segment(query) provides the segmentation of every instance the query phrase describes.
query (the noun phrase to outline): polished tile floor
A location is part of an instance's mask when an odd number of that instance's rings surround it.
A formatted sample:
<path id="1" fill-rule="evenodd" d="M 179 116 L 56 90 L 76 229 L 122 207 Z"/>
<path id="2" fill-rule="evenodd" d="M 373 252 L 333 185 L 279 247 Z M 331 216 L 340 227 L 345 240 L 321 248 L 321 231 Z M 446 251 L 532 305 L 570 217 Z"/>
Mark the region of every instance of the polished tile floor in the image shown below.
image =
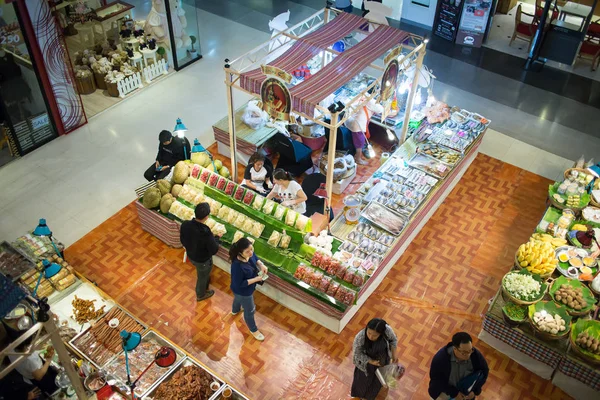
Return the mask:
<path id="1" fill-rule="evenodd" d="M 292 312 L 261 294 L 256 293 L 257 323 L 267 339 L 261 344 L 252 338 L 240 317 L 229 316 L 232 299 L 229 274 L 214 268 L 211 281 L 217 293 L 207 302 L 197 303 L 194 298 L 195 273 L 193 265 L 182 263 L 183 250 L 170 248 L 141 229 L 134 205 L 130 204 L 67 249 L 67 258 L 75 268 L 147 323 L 190 352 L 253 399 L 284 399 L 288 400 L 347 399 L 353 370 L 351 349 L 353 337 L 374 316 L 387 320 L 399 337 L 399 358 L 408 371 L 398 388 L 379 396 L 388 399 L 427 399 L 428 370 L 432 355 L 458 330 L 465 330 L 477 337 L 489 300 L 497 291 L 501 278 L 511 266 L 515 248 L 529 237 L 545 208 L 545 194 L 549 180 L 493 158 L 480 154 L 463 178 L 409 247 L 375 292 L 362 307 L 341 334 L 337 335 Z M 547 400 L 570 399 L 566 394 L 480 341 L 477 345 L 490 364 L 491 373 L 481 398 L 489 400 Z"/>

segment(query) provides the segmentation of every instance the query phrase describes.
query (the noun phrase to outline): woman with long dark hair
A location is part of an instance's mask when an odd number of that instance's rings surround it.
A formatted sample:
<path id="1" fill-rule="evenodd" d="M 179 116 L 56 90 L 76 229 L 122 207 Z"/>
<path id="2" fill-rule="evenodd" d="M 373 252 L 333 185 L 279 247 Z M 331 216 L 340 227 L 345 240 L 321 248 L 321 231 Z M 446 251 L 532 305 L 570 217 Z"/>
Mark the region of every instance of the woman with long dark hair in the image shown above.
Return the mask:
<path id="1" fill-rule="evenodd" d="M 231 314 L 235 316 L 243 311 L 245 322 L 254 337 L 260 341 L 264 341 L 264 336 L 258 329 L 256 325 L 254 316 L 255 310 L 253 295 L 257 284 L 262 284 L 269 269 L 255 256 L 253 246 L 249 239 L 242 238 L 231 245 L 229 253 L 231 263 L 231 283 L 230 287 L 234 295 L 234 297 Z"/>
<path id="2" fill-rule="evenodd" d="M 273 190 L 267 195 L 267 199 L 275 198 L 276 200 L 280 201 L 282 205 L 291 209 L 300 214 L 305 214 L 306 210 L 306 204 L 307 196 L 302 189 L 302 187 L 295 181 L 293 179 L 290 173 L 280 168 L 274 171 L 273 176 L 274 183 Z"/>
<path id="3" fill-rule="evenodd" d="M 392 329 L 383 319 L 375 318 L 368 323 L 366 328 L 358 333 L 354 339 L 353 348 L 353 362 L 355 365 L 354 376 L 351 391 L 351 396 L 369 400 L 375 399 L 382 387 L 382 385 L 376 375 L 377 368 L 384 366 L 396 361 L 397 338 Z"/>

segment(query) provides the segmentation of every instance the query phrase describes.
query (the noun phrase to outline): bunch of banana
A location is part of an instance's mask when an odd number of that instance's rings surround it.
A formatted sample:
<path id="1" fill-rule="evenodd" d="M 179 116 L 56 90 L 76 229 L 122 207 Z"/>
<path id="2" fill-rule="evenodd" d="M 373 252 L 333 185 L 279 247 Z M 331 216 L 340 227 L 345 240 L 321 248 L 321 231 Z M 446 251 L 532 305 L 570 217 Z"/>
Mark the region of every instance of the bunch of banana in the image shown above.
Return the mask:
<path id="1" fill-rule="evenodd" d="M 550 243 L 555 249 L 562 246 L 566 246 L 568 244 L 566 240 L 561 238 L 556 238 L 551 235 L 543 233 L 534 233 L 531 237 L 531 239 L 537 240 Z"/>
<path id="2" fill-rule="evenodd" d="M 588 227 L 586 225 L 580 224 L 574 224 L 571 228 L 571 230 L 576 231 L 584 231 L 584 232 L 588 230 Z"/>
<path id="3" fill-rule="evenodd" d="M 520 246 L 517 253 L 517 260 L 520 266 L 526 269 L 533 274 L 544 275 L 550 275 L 554 270 L 558 262 L 555 256 L 554 247 L 550 241 L 545 241 L 533 238 L 531 238 L 528 242 Z"/>

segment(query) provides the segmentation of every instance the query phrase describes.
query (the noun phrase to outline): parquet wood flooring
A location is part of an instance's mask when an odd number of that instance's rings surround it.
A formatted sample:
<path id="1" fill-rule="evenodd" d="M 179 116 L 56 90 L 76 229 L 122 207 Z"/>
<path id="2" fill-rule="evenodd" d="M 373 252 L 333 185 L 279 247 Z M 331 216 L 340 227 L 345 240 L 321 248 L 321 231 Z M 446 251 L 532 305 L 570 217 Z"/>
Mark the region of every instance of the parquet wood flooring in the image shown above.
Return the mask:
<path id="1" fill-rule="evenodd" d="M 380 394 L 379 398 L 429 400 L 427 393 L 429 363 L 434 353 L 449 341 L 452 334 L 460 330 L 469 331 L 475 339 L 481 328 L 482 316 L 502 277 L 510 267 L 517 247 L 528 238 L 544 211 L 548 180 L 487 156 L 479 154 L 463 178 L 412 243 L 379 287 L 341 334 L 337 335 L 298 315 L 259 293 L 255 297 L 257 308 L 257 324 L 267 339 L 261 344 L 251 337 L 240 316 L 234 317 L 229 314 L 232 300 L 229 275 L 215 268 L 211 280 L 217 294 L 206 302 L 195 303 L 195 271 L 193 266 L 182 262 L 183 251 L 170 248 L 140 229 L 134 205 L 127 206 L 69 248 L 66 255 L 73 266 L 142 319 L 194 355 L 253 399 L 261 400 L 272 399 L 348 399 L 353 370 L 351 349 L 354 336 L 373 317 L 385 318 L 399 336 L 399 357 L 408 369 L 398 388 Z M 481 399 L 495 400 L 570 399 L 565 393 L 484 344 L 475 342 L 488 360 L 491 371 Z"/>

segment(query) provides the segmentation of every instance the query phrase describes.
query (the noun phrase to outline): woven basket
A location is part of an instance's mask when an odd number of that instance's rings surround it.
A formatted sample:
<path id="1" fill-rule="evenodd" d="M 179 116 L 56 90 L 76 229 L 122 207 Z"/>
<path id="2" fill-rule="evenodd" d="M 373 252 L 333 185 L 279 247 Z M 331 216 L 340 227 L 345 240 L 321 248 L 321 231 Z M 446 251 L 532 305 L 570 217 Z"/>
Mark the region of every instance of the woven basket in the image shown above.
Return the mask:
<path id="1" fill-rule="evenodd" d="M 550 273 L 546 274 L 539 274 L 540 278 L 545 279 L 546 279 L 550 278 L 556 269 L 556 265 L 555 267 Z M 515 267 L 517 267 L 519 269 L 523 269 L 523 267 L 521 267 L 518 261 L 518 250 L 516 254 L 515 252 L 515 257 L 514 259 L 515 263 Z"/>
<path id="2" fill-rule="evenodd" d="M 531 326 L 534 333 L 534 336 L 548 341 L 559 340 L 564 339 L 570 332 L 570 323 L 566 330 L 560 334 L 554 335 L 553 334 L 541 331 L 534 322 L 530 318 L 529 320 L 530 326 Z"/>
<path id="3" fill-rule="evenodd" d="M 570 348 L 573 352 L 576 355 L 587 362 L 598 365 L 600 365 L 600 360 L 598 360 L 589 356 L 582 351 L 577 344 L 573 342 L 573 340 L 572 335 L 569 335 L 569 340 Z"/>
<path id="4" fill-rule="evenodd" d="M 527 321 L 527 317 L 524 319 L 520 321 L 515 320 L 511 319 L 505 312 L 503 307 L 502 309 L 502 313 L 505 323 L 510 326 L 513 327 L 519 326 L 519 325 L 524 323 Z"/>
<path id="5" fill-rule="evenodd" d="M 527 301 L 521 300 L 513 296 L 505 289 L 503 285 L 502 286 L 502 291 L 504 298 L 509 300 L 516 304 L 521 305 L 529 305 L 534 304 L 542 300 L 544 296 L 542 296 L 538 299 L 533 301 Z"/>
<path id="6" fill-rule="evenodd" d="M 105 80 L 105 78 L 106 74 L 102 74 L 94 72 L 94 78 L 96 83 L 96 87 L 102 90 L 106 90 L 107 88 L 107 84 Z"/>
<path id="7" fill-rule="evenodd" d="M 569 178 L 572 171 L 576 171 L 580 173 L 584 173 L 588 175 L 590 175 L 589 174 L 586 169 L 576 168 L 568 168 L 564 173 L 564 175 L 565 179 Z"/>

